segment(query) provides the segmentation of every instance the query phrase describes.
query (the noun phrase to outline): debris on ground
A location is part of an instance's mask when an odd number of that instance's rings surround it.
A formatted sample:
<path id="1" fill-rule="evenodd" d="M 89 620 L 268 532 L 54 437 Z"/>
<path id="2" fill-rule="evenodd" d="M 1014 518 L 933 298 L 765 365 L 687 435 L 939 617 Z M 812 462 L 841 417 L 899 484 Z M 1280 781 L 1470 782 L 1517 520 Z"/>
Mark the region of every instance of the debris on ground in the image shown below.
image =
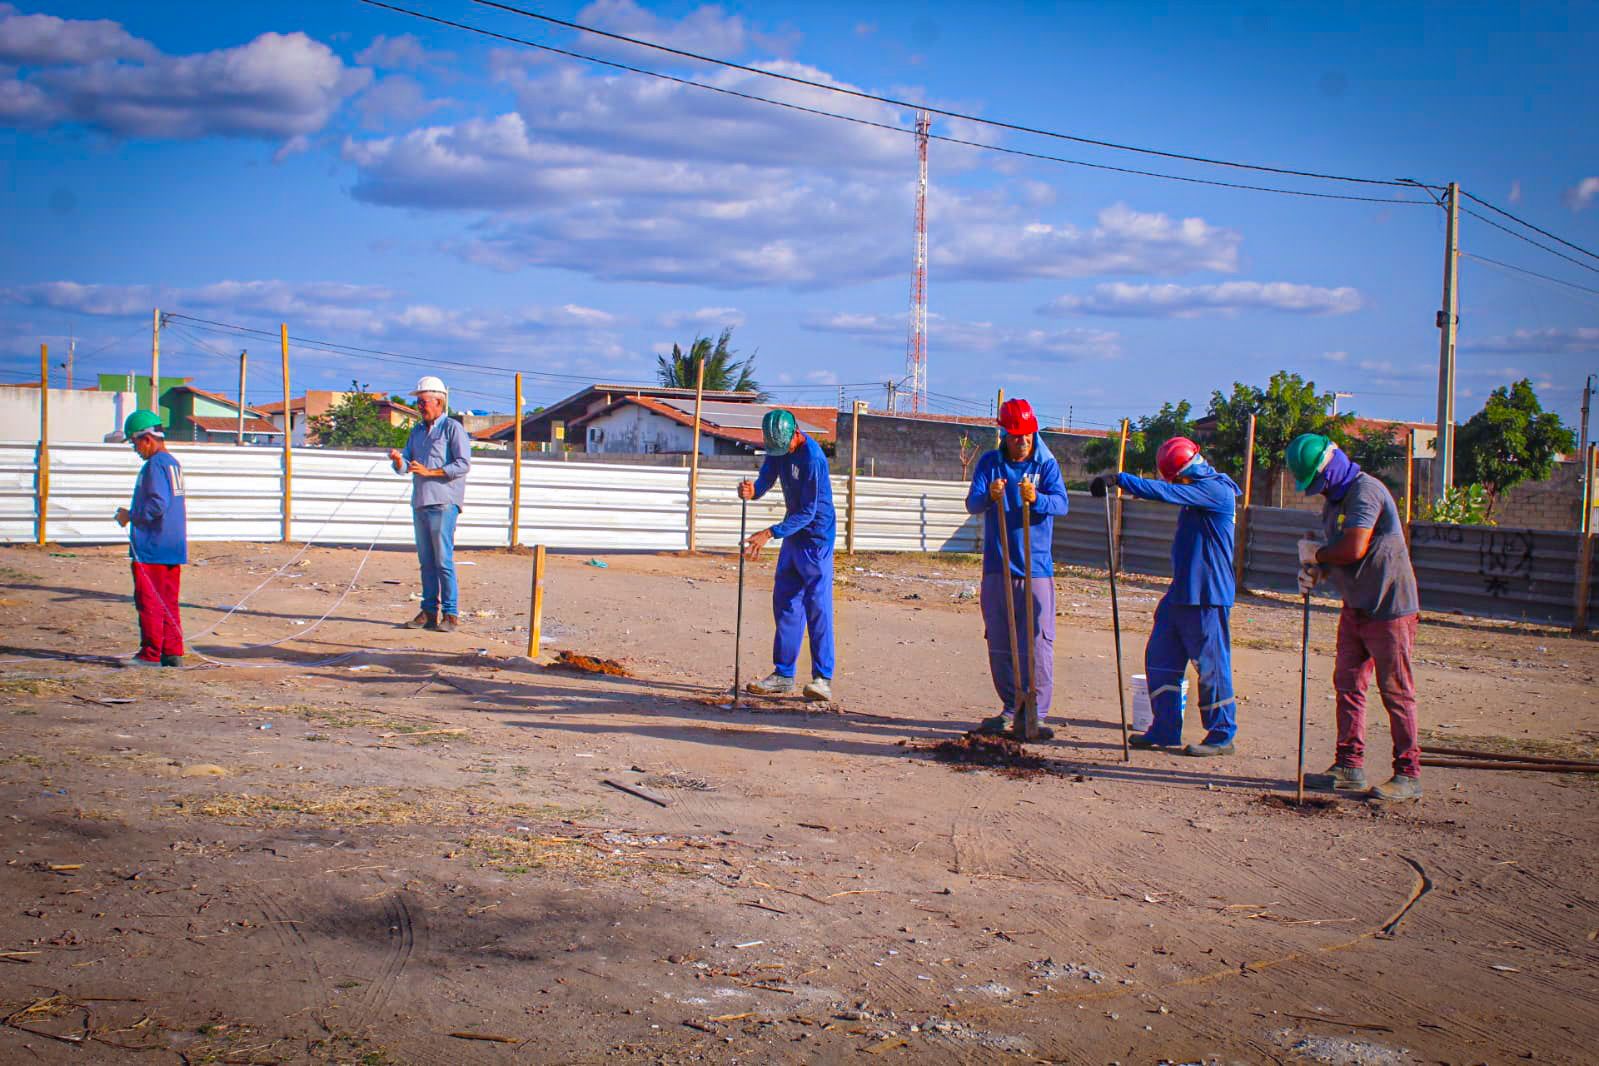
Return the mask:
<path id="1" fill-rule="evenodd" d="M 624 677 L 630 676 L 629 672 L 618 661 L 588 656 L 569 650 L 558 651 L 555 661 L 547 665 L 546 669 L 560 669 L 572 672 Z"/>
<path id="2" fill-rule="evenodd" d="M 1307 796 L 1301 805 L 1292 797 L 1275 793 L 1262 793 L 1256 801 L 1267 808 L 1286 811 L 1306 816 L 1333 813 L 1338 811 L 1340 806 L 1336 798 Z"/>
<path id="3" fill-rule="evenodd" d="M 1056 963 L 1051 957 L 1029 963 L 1030 969 L 1039 977 L 1045 980 L 1079 979 L 1098 984 L 1104 981 L 1105 975 L 1101 972 L 1076 963 Z"/>
<path id="4" fill-rule="evenodd" d="M 1288 1050 L 1304 1059 L 1329 1066 L 1402 1066 L 1411 1059 L 1408 1049 L 1390 1047 L 1372 1042 L 1325 1036 L 1306 1036 L 1291 1045 Z M 1284 1031 L 1277 1034 L 1283 1043 L 1292 1038 L 1292 1031 Z"/>
<path id="5" fill-rule="evenodd" d="M 936 759 L 957 764 L 956 770 L 993 769 L 1011 776 L 1029 777 L 1048 772 L 1050 764 L 1049 760 L 1029 754 L 1019 742 L 1006 736 L 968 731 L 958 739 L 944 740 L 920 749 L 931 753 Z"/>

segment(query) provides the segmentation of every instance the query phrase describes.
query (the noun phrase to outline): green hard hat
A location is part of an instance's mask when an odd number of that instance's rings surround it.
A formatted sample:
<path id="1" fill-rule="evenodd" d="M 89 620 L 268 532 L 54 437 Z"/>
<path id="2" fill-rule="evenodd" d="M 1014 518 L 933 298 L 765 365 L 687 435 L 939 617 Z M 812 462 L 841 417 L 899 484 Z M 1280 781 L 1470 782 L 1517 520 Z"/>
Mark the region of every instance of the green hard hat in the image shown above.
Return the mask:
<path id="1" fill-rule="evenodd" d="M 790 449 L 797 431 L 797 423 L 791 412 L 781 409 L 774 409 L 763 416 L 762 429 L 766 451 L 771 454 L 786 454 Z"/>
<path id="2" fill-rule="evenodd" d="M 131 441 L 141 434 L 152 429 L 160 429 L 162 424 L 160 416 L 149 410 L 141 409 L 133 412 L 124 420 L 123 433 L 125 439 Z"/>
<path id="3" fill-rule="evenodd" d="M 1327 437 L 1320 434 L 1306 433 L 1298 436 L 1291 441 L 1286 451 L 1285 460 L 1288 468 L 1301 492 L 1308 492 L 1316 477 L 1326 465 L 1336 445 Z"/>

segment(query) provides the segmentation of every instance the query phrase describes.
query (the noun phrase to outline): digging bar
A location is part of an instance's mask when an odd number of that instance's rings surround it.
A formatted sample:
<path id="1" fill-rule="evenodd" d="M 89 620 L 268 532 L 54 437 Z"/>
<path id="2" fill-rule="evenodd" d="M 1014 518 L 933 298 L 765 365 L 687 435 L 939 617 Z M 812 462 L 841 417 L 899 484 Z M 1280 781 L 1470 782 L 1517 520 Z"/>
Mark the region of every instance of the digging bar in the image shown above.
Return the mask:
<path id="1" fill-rule="evenodd" d="M 732 709 L 738 710 L 741 692 L 741 639 L 744 596 L 746 549 L 745 544 L 747 525 L 747 507 L 748 501 L 741 498 L 740 526 L 738 550 L 738 570 L 735 633 L 735 652 Z"/>
<path id="2" fill-rule="evenodd" d="M 1035 623 L 1031 589 L 1031 517 L 1030 504 L 1023 498 L 1021 504 L 1023 527 L 1023 567 L 1027 576 L 1024 583 L 1026 650 L 1028 665 L 1027 681 L 1019 711 L 1013 718 L 1013 730 L 1020 741 L 1036 741 L 1038 737 L 1038 728 L 1036 694 L 1036 654 Z"/>
<path id="3" fill-rule="evenodd" d="M 1304 767 L 1305 761 L 1308 694 L 1308 643 L 1310 632 L 1310 596 L 1307 591 L 1302 597 L 1303 605 L 1301 655 L 1301 674 L 1297 774 L 1297 805 L 1303 805 L 1306 780 Z"/>
<path id="4" fill-rule="evenodd" d="M 1111 495 L 1107 489 L 1105 500 L 1107 555 L 1117 675 L 1117 688 L 1121 719 L 1121 742 L 1124 762 L 1130 762 L 1129 732 L 1126 703 L 1123 657 L 1116 576 L 1116 550 Z"/>
<path id="5" fill-rule="evenodd" d="M 1019 657 L 1014 595 L 1010 570 L 1010 554 L 1006 516 L 1006 501 L 1003 497 L 995 502 L 1004 566 L 1003 575 L 1005 579 L 1004 592 L 1006 599 L 1006 615 L 1010 654 L 1013 674 L 1012 724 L 1015 731 L 1017 719 L 1025 714 L 1026 699 L 1023 695 Z"/>

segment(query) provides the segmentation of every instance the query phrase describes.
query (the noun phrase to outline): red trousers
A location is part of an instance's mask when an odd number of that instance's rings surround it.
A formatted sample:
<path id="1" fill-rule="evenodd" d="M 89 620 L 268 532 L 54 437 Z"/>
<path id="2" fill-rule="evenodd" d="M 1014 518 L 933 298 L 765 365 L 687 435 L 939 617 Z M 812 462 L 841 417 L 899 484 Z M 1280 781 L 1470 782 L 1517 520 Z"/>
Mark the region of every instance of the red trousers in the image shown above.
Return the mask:
<path id="1" fill-rule="evenodd" d="M 1335 665 L 1333 678 L 1336 695 L 1337 736 L 1336 761 L 1341 766 L 1364 767 L 1366 700 L 1366 690 L 1374 673 L 1382 701 L 1388 713 L 1393 743 L 1394 774 L 1419 777 L 1420 765 L 1417 712 L 1411 656 L 1419 616 L 1415 614 L 1392 620 L 1374 620 L 1347 606 L 1342 611 L 1337 632 Z"/>
<path id="2" fill-rule="evenodd" d="M 139 657 L 149 661 L 158 661 L 164 655 L 183 656 L 184 644 L 179 609 L 181 566 L 133 562 L 134 601 L 139 617 L 141 644 Z"/>

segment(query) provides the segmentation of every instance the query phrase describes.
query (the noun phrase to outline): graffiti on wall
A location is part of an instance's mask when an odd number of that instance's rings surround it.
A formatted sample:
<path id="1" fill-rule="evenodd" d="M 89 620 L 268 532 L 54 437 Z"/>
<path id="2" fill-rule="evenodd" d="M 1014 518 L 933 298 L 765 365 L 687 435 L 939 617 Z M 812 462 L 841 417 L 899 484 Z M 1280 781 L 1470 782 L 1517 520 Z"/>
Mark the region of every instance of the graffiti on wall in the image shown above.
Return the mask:
<path id="1" fill-rule="evenodd" d="M 1532 584 L 1534 557 L 1533 535 L 1526 531 L 1502 531 L 1490 529 L 1478 529 L 1479 575 L 1482 579 L 1484 591 L 1491 596 L 1500 597 L 1510 593 L 1514 584 L 1528 587 Z"/>

